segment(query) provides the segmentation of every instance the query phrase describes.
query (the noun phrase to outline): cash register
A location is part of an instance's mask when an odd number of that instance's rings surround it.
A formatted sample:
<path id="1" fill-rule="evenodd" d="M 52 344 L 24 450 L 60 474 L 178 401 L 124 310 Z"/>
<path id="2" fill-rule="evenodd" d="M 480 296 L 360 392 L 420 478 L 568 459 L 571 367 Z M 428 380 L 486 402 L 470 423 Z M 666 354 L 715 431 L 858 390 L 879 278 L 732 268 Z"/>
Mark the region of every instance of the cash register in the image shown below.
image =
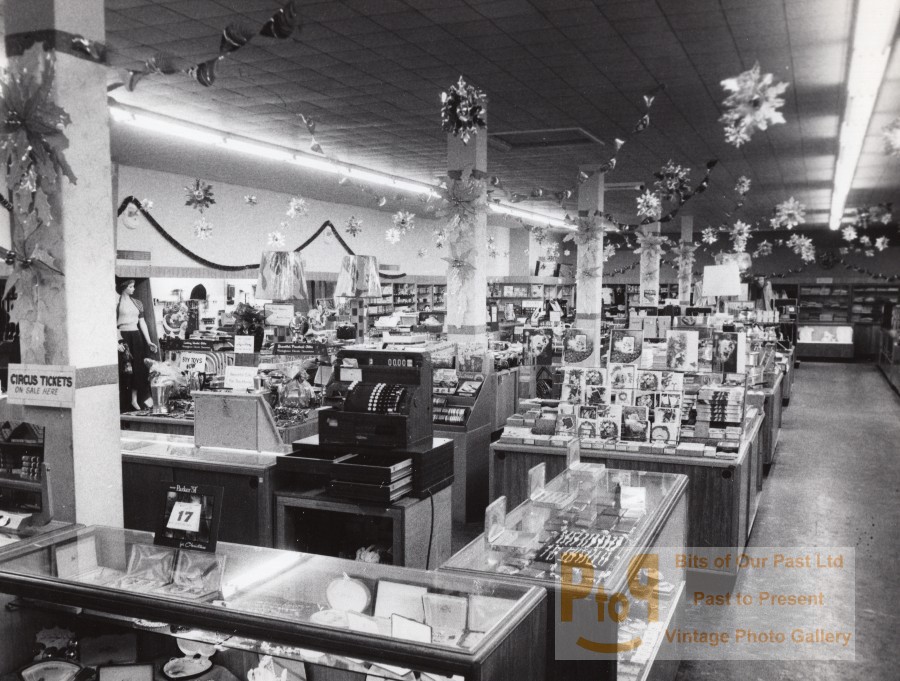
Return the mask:
<path id="1" fill-rule="evenodd" d="M 324 404 L 332 408 L 320 411 L 318 435 L 297 441 L 291 454 L 279 457 L 278 466 L 280 470 L 319 476 L 326 481 L 329 492 L 338 496 L 375 501 L 391 502 L 407 494 L 422 498 L 448 487 L 453 481 L 453 443 L 450 439 L 433 437 L 432 412 L 432 364 L 429 352 L 410 350 L 379 350 L 346 348 L 337 352 L 331 380 L 325 388 Z"/>

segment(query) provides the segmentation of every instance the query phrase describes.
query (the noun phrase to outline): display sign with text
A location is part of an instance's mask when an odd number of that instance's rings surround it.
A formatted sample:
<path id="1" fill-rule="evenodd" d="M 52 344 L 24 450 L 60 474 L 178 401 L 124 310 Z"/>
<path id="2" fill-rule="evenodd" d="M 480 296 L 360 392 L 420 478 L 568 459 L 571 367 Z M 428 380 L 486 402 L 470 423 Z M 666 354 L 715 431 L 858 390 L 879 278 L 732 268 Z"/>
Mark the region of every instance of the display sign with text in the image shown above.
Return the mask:
<path id="1" fill-rule="evenodd" d="M 195 352 L 182 352 L 179 356 L 179 370 L 191 373 L 206 373 L 206 369 L 207 355 Z"/>
<path id="2" fill-rule="evenodd" d="M 224 388 L 231 388 L 234 392 L 245 392 L 249 389 L 254 389 L 254 379 L 258 372 L 257 367 L 227 366 L 225 370 Z"/>
<path id="3" fill-rule="evenodd" d="M 194 550 L 214 552 L 216 545 L 223 500 L 223 488 L 218 486 L 187 484 L 163 484 L 164 506 L 154 538 L 154 544 Z"/>
<path id="4" fill-rule="evenodd" d="M 12 404 L 18 404 L 49 407 L 70 408 L 74 406 L 76 386 L 75 375 L 76 370 L 74 366 L 10 364 L 8 370 L 8 401 Z"/>
<path id="5" fill-rule="evenodd" d="M 287 327 L 292 323 L 295 312 L 293 304 L 276 303 L 274 304 L 267 304 L 264 306 L 265 314 L 265 322 L 267 326 L 272 326 Z"/>
<path id="6" fill-rule="evenodd" d="M 250 335 L 234 335 L 234 350 L 235 354 L 252 354 L 254 351 L 254 336 Z"/>

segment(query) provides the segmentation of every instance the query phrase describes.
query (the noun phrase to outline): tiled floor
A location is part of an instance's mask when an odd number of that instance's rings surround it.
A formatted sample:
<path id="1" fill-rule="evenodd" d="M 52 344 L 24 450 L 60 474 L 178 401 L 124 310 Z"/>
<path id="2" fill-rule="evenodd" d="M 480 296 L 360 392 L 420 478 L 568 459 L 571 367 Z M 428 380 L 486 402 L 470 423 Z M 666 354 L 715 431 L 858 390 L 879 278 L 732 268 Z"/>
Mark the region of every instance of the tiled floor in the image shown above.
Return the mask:
<path id="1" fill-rule="evenodd" d="M 856 662 L 682 662 L 678 680 L 740 681 L 811 679 L 818 681 L 860 679 L 900 679 L 900 669 L 895 659 L 900 641 L 900 484 L 900 400 L 874 365 L 804 362 L 797 373 L 791 403 L 785 412 L 777 461 L 769 474 L 749 545 L 761 547 L 810 547 L 843 546 L 856 548 Z M 734 589 L 753 593 L 765 587 L 763 577 L 746 570 L 740 574 Z"/>

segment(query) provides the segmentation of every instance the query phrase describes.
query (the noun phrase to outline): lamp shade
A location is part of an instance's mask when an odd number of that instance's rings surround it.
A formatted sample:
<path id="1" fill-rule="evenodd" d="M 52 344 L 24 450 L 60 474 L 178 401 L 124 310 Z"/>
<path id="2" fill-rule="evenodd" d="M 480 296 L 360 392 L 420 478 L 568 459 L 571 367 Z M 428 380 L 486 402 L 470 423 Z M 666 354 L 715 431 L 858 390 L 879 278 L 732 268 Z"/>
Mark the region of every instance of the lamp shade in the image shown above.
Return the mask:
<path id="1" fill-rule="evenodd" d="M 705 297 L 728 296 L 739 296 L 742 292 L 739 266 L 735 261 L 727 264 L 704 267 L 702 294 Z"/>
<path id="2" fill-rule="evenodd" d="M 378 299 L 382 298 L 381 285 L 377 260 L 374 256 L 354 255 L 344 255 L 338 277 L 334 295 L 335 299 Z"/>
<path id="3" fill-rule="evenodd" d="M 262 255 L 255 296 L 260 299 L 276 301 L 295 301 L 308 302 L 307 284 L 299 252 L 277 251 L 264 251 Z"/>

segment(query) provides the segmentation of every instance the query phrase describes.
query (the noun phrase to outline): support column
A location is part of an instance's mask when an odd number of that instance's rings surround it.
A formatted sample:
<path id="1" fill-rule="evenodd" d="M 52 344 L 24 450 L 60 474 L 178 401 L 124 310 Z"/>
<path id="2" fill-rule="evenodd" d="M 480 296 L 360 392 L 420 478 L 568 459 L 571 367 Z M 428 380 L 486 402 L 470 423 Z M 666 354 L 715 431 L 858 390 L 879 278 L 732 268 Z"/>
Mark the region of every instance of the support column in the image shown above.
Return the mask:
<path id="1" fill-rule="evenodd" d="M 605 175 L 597 170 L 597 166 L 582 166 L 578 170 L 586 172 L 590 177 L 578 186 L 577 204 L 579 219 L 591 221 L 591 227 L 579 241 L 577 255 L 577 282 L 576 327 L 586 334 L 592 345 L 591 355 L 577 364 L 585 366 L 600 366 L 601 359 L 600 352 L 601 345 L 602 307 L 603 259 L 604 244 L 603 230 L 593 228 L 599 225 L 604 208 L 604 195 Z"/>
<path id="2" fill-rule="evenodd" d="M 451 342 L 486 345 L 487 251 L 487 216 L 485 211 L 477 210 L 469 220 L 469 224 L 453 230 L 447 240 L 447 256 L 458 261 L 449 265 L 447 271 L 447 322 L 448 338 Z M 454 173 L 461 171 L 462 183 L 474 172 L 478 174 L 485 173 L 487 165 L 487 128 L 479 129 L 465 144 L 458 138 L 448 134 L 447 149 L 448 171 Z"/>
<path id="3" fill-rule="evenodd" d="M 55 76 L 50 98 L 70 115 L 72 121 L 63 131 L 70 143 L 63 153 L 77 180 L 77 185 L 60 176 L 58 193 L 53 198 L 53 219 L 25 241 L 20 220 L 14 219 L 13 247 L 26 256 L 37 252 L 43 260 L 53 257 L 65 275 L 43 275 L 37 286 L 19 285 L 17 303 L 34 310 L 31 321 L 21 323 L 23 362 L 76 367 L 76 393 L 74 409 L 9 405 L 5 417 L 45 426 L 45 459 L 50 467 L 56 519 L 90 524 L 123 525 L 114 277 L 115 273 L 114 226 L 111 191 L 111 168 L 106 86 L 104 0 L 33 0 L 5 3 L 6 54 L 13 69 L 21 62 L 23 54 L 35 43 L 55 58 Z M 97 42 L 84 44 L 82 38 Z"/>
<path id="4" fill-rule="evenodd" d="M 662 240 L 659 221 L 644 226 L 639 230 L 637 237 L 640 247 L 639 305 L 658 305 L 659 301 L 661 244 Z"/>
<path id="5" fill-rule="evenodd" d="M 691 304 L 692 282 L 692 276 L 694 260 L 692 248 L 689 257 L 687 252 L 693 241 L 693 216 L 681 216 L 681 249 L 682 251 L 679 263 L 678 280 L 678 290 L 679 304 L 683 306 L 688 306 Z"/>

